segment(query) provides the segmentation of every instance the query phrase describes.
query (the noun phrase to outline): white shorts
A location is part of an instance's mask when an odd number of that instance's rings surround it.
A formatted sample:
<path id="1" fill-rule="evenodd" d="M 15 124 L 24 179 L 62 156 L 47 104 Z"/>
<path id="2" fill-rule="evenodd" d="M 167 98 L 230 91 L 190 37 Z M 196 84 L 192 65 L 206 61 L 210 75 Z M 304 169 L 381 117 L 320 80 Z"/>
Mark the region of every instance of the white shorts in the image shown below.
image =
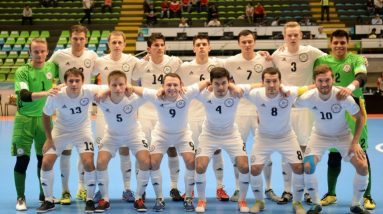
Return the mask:
<path id="1" fill-rule="evenodd" d="M 254 135 L 256 128 L 257 130 L 258 124 L 258 117 L 256 116 L 237 115 L 235 123 L 237 124 L 239 131 L 241 135 L 242 140 L 246 143 L 249 135 L 250 135 L 251 132 Z"/>
<path id="2" fill-rule="evenodd" d="M 45 154 L 55 154 L 59 157 L 63 151 L 67 149 L 70 144 L 70 147 L 75 146 L 79 154 L 86 153 L 86 152 L 90 153 L 94 153 L 95 146 L 94 143 L 91 132 L 81 132 L 77 133 L 73 132 L 62 134 L 58 134 L 56 129 L 53 129 L 52 133 L 53 143 L 54 141 L 55 150 L 52 148 L 48 150 Z"/>
<path id="3" fill-rule="evenodd" d="M 351 144 L 353 137 L 351 133 L 341 136 L 333 137 L 320 135 L 313 131 L 310 137 L 310 139 L 309 143 L 306 148 L 306 150 L 304 156 L 316 155 L 320 159 L 323 154 L 331 148 L 336 148 L 339 152 L 345 161 L 349 161 L 350 159 L 349 155 L 348 154 Z"/>
<path id="4" fill-rule="evenodd" d="M 108 152 L 114 157 L 118 150 L 122 147 L 128 147 L 132 153 L 132 154 L 136 155 L 138 151 L 148 151 L 148 147 L 149 147 L 144 137 L 144 133 L 142 131 L 138 131 L 128 136 L 116 136 L 109 134 L 105 134 L 104 138 L 102 139 L 100 144 L 99 147 L 99 151 L 104 151 Z"/>
<path id="5" fill-rule="evenodd" d="M 199 121 L 190 121 L 189 119 L 189 123 L 188 121 L 190 128 L 190 129 L 192 132 L 192 138 L 196 149 L 198 146 L 198 141 L 199 143 L 198 139 L 202 130 L 202 126 L 204 119 L 203 119 Z"/>
<path id="6" fill-rule="evenodd" d="M 211 132 L 204 127 L 201 134 L 199 138 L 199 143 L 198 147 L 196 151 L 196 157 L 206 156 L 211 158 L 214 153 L 217 149 L 224 149 L 229 155 L 232 160 L 239 156 L 247 156 L 246 151 L 246 147 L 242 140 L 241 136 L 236 125 L 231 133 L 221 133 L 219 134 Z"/>
<path id="7" fill-rule="evenodd" d="M 195 149 L 194 144 L 192 140 L 192 134 L 189 128 L 182 132 L 178 133 L 166 133 L 155 128 L 152 132 L 152 141 L 149 150 L 151 154 L 162 153 L 160 154 L 165 154 L 170 147 L 175 147 L 179 155 L 188 152 L 194 153 Z"/>
<path id="8" fill-rule="evenodd" d="M 310 110 L 305 108 L 292 108 L 291 114 L 290 119 L 291 117 L 291 124 L 294 131 L 297 137 L 298 142 L 300 146 L 306 146 L 308 143 L 311 132 L 314 122 L 314 117 Z"/>
<path id="9" fill-rule="evenodd" d="M 279 152 L 286 161 L 291 164 L 296 163 L 303 163 L 303 154 L 297 141 L 296 135 L 292 132 L 291 133 L 282 138 L 271 138 L 261 134 L 257 133 L 254 139 L 254 143 L 252 149 L 250 160 L 251 165 L 256 165 L 265 164 L 269 160 L 272 153 L 275 152 Z"/>
<path id="10" fill-rule="evenodd" d="M 102 111 L 98 106 L 97 108 L 96 125 L 96 135 L 95 142 L 98 144 L 100 144 L 102 138 L 103 138 L 106 126 L 106 125 L 103 112 Z"/>
<path id="11" fill-rule="evenodd" d="M 140 118 L 139 116 L 139 121 L 141 125 L 143 131 L 145 135 L 145 136 L 150 146 L 151 142 L 151 133 L 155 126 L 157 122 L 157 119 L 153 118 L 154 119 L 144 118 Z"/>

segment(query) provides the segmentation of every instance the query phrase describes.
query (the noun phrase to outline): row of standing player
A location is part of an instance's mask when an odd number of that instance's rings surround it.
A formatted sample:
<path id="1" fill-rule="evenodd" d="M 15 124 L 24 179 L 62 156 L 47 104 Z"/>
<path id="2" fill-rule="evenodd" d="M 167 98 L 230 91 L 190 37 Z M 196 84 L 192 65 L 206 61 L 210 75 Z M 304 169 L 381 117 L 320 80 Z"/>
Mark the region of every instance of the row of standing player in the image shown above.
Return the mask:
<path id="1" fill-rule="evenodd" d="M 180 60 L 176 58 L 164 56 L 164 39 L 159 39 L 159 45 L 157 41 L 147 46 L 151 56 L 150 62 L 149 64 L 153 70 L 156 70 L 160 73 L 150 72 L 152 71 L 146 72 L 149 77 L 146 80 L 149 84 L 155 85 L 157 81 L 158 82 L 162 82 L 163 74 L 167 72 L 173 72 L 179 69 L 176 67 L 180 66 Z M 256 63 L 255 56 L 260 56 L 254 52 L 254 47 L 255 39 L 251 33 L 245 36 L 239 36 L 239 44 L 241 48 L 242 53 L 237 56 L 231 58 L 239 58 L 243 57 L 248 60 L 241 60 L 247 62 L 249 68 L 245 68 L 246 63 L 240 62 L 236 65 L 234 63 L 230 64 L 236 69 L 231 69 L 235 81 L 240 83 L 240 80 L 236 80 L 235 72 L 236 72 L 245 76 L 244 79 L 253 82 L 258 82 L 252 79 L 256 74 L 263 70 L 262 64 Z M 83 67 L 84 71 L 88 69 L 84 68 L 91 68 L 94 62 L 89 58 L 80 53 L 84 51 L 79 51 L 80 47 L 85 45 L 85 38 L 73 36 L 72 40 L 78 43 L 76 48 L 76 43 L 72 44 L 72 50 L 66 50 L 66 55 L 70 57 L 72 55 L 71 52 L 76 52 L 77 47 L 77 56 L 81 58 L 80 63 L 77 67 Z M 209 45 L 200 45 L 194 44 L 194 49 L 196 52 L 196 59 L 195 61 L 198 67 L 198 61 L 202 62 L 199 67 L 206 67 L 200 72 L 207 72 L 209 66 L 205 65 L 209 61 L 215 61 L 219 62 L 221 60 L 213 59 L 208 58 Z M 287 57 L 281 57 L 280 61 L 289 63 L 289 71 L 292 73 L 296 71 L 302 71 L 301 68 L 297 67 L 297 63 L 302 62 L 313 61 L 312 56 L 307 54 L 307 51 L 306 54 L 296 54 L 293 56 L 299 56 L 296 62 L 292 60 Z M 299 47 L 299 36 L 300 30 L 298 25 L 298 36 L 294 38 L 289 42 L 288 33 L 285 31 L 286 38 L 286 50 L 281 52 L 293 52 L 295 51 L 290 49 L 293 47 Z M 67 68 L 75 66 L 73 60 L 57 60 L 60 70 L 64 70 Z M 123 48 L 123 41 L 118 45 L 117 43 L 113 44 L 120 47 L 111 48 L 111 55 L 104 57 L 112 59 L 113 54 L 119 51 L 122 52 Z M 125 71 L 130 75 L 132 70 L 129 70 L 135 67 L 126 63 L 121 65 L 119 65 L 118 69 Z M 197 81 L 205 77 L 202 73 L 201 75 L 197 75 Z M 243 138 L 246 139 L 246 130 L 240 127 L 241 132 L 245 133 Z M 190 75 L 197 73 L 193 68 L 193 72 L 187 73 Z M 216 169 L 220 170 L 219 164 L 213 164 L 218 167 Z M 242 38 L 249 37 L 250 34 L 250 41 Z M 113 70 L 109 67 L 105 66 L 104 69 Z M 86 74 L 85 78 L 85 82 L 87 82 L 87 73 L 83 72 Z M 145 78 L 141 79 L 141 84 L 145 81 Z M 252 111 L 241 111 L 239 112 L 247 113 Z M 113 47 L 112 41 L 110 41 L 110 47 Z M 173 60 L 175 62 L 173 66 L 170 64 Z M 294 76 L 295 79 L 300 76 L 300 74 Z M 60 54 L 56 53 L 52 58 L 54 62 L 54 56 Z M 249 118 L 247 114 L 242 118 Z M 286 84 L 285 77 L 286 75 L 284 75 L 284 81 Z M 256 120 L 248 119 L 251 122 Z M 286 28 L 286 31 L 290 30 L 290 28 Z M 223 64 L 228 64 L 229 60 Z M 178 167 L 172 167 L 172 169 L 176 169 Z M 251 130 L 253 128 L 248 128 L 247 130 Z M 144 117 L 147 115 L 140 114 Z M 72 35 L 76 35 L 76 33 L 72 33 Z M 241 43 L 241 37 L 243 41 Z M 238 65 L 244 65 L 242 67 Z M 183 74 L 187 74 L 184 71 Z M 299 85 L 298 83 L 293 85 Z M 219 184 L 223 182 L 217 182 Z M 290 27 L 293 29 L 295 27 Z M 207 60 L 205 62 L 202 60 Z M 193 119 L 196 117 L 194 115 Z M 186 66 L 188 63 L 185 63 Z M 284 70 L 280 68 L 282 71 Z M 141 85 L 145 86 L 145 84 Z M 83 52 L 86 53 L 87 51 Z M 90 74 L 89 77 L 90 80 Z"/>

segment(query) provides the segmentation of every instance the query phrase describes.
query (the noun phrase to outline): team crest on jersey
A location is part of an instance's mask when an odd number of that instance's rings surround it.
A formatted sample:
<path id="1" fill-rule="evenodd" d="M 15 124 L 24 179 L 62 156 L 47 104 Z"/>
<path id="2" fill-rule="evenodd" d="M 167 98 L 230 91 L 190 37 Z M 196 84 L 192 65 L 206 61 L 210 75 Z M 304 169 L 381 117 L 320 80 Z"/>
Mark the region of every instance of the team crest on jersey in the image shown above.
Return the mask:
<path id="1" fill-rule="evenodd" d="M 180 109 L 184 108 L 186 103 L 184 100 L 180 100 L 176 102 L 176 107 Z"/>
<path id="2" fill-rule="evenodd" d="M 84 65 L 86 68 L 90 68 L 91 66 L 91 60 L 89 59 L 85 59 L 84 61 Z"/>
<path id="3" fill-rule="evenodd" d="M 287 99 L 284 98 L 279 101 L 279 106 L 282 108 L 286 108 L 288 106 L 289 102 Z"/>
<path id="4" fill-rule="evenodd" d="M 87 98 L 82 98 L 80 101 L 80 105 L 85 106 L 89 104 L 89 99 Z"/>
<path id="5" fill-rule="evenodd" d="M 252 162 L 250 163 L 255 163 L 256 158 L 255 155 L 251 155 L 250 161 Z"/>
<path id="6" fill-rule="evenodd" d="M 212 72 L 210 71 L 217 66 L 214 65 L 209 65 L 207 69 L 209 73 L 210 72 Z"/>
<path id="7" fill-rule="evenodd" d="M 333 104 L 331 107 L 331 111 L 334 113 L 339 113 L 342 109 L 342 107 L 338 104 Z"/>
<path id="8" fill-rule="evenodd" d="M 149 150 L 149 152 L 153 152 L 154 151 L 156 147 L 154 145 L 150 145 Z"/>
<path id="9" fill-rule="evenodd" d="M 96 140 L 96 142 L 99 146 L 99 150 L 101 146 L 100 142 L 101 144 L 101 140 L 102 138 L 101 137 L 97 137 Z"/>
<path id="10" fill-rule="evenodd" d="M 254 69 L 256 73 L 261 73 L 263 70 L 263 66 L 260 64 L 255 64 Z"/>
<path id="11" fill-rule="evenodd" d="M 228 98 L 224 101 L 224 105 L 227 107 L 229 107 L 233 106 L 234 102 L 234 99 L 232 98 Z"/>
<path id="12" fill-rule="evenodd" d="M 25 153 L 24 149 L 20 148 L 18 148 L 17 151 L 17 155 L 20 156 L 25 154 Z"/>
<path id="13" fill-rule="evenodd" d="M 46 78 L 49 80 L 53 79 L 52 78 L 52 73 L 50 71 L 46 73 Z"/>
<path id="14" fill-rule="evenodd" d="M 306 62 L 308 59 L 308 54 L 307 53 L 303 53 L 299 55 L 299 60 L 302 62 Z"/>
<path id="15" fill-rule="evenodd" d="M 130 70 L 130 65 L 126 63 L 122 65 L 122 70 L 125 72 L 129 72 Z"/>
<path id="16" fill-rule="evenodd" d="M 127 114 L 130 114 L 132 112 L 133 108 L 133 106 L 129 104 L 130 105 L 126 105 L 123 107 L 123 111 Z"/>
<path id="17" fill-rule="evenodd" d="M 346 72 L 350 72 L 351 70 L 351 65 L 347 64 L 346 63 L 343 67 L 343 71 Z"/>
<path id="18" fill-rule="evenodd" d="M 172 70 L 170 66 L 165 66 L 163 69 L 163 71 L 165 74 L 173 72 L 172 71 Z"/>

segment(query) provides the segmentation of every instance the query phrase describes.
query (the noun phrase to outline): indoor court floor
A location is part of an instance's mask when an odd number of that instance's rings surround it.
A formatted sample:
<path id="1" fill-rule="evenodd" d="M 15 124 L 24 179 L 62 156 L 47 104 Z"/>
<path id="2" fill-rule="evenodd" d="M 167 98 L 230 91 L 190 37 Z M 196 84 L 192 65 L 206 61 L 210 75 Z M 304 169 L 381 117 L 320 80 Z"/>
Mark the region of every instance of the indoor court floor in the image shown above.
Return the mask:
<path id="1" fill-rule="evenodd" d="M 39 190 L 38 190 L 35 153 L 34 151 L 27 171 L 26 190 L 26 197 L 27 205 L 29 209 L 25 212 L 15 212 L 16 194 L 13 178 L 13 170 L 15 158 L 10 155 L 10 149 L 13 121 L 13 117 L 0 117 L 0 209 L 0 213 L 36 213 L 36 208 L 40 205 L 38 201 Z M 382 189 L 383 183 L 382 169 L 380 165 L 383 161 L 383 117 L 373 116 L 368 119 L 369 131 L 369 155 L 372 167 L 372 195 L 376 202 L 377 208 L 372 213 L 383 213 L 383 193 Z M 342 162 L 342 171 L 338 180 L 337 193 L 338 202 L 332 206 L 324 207 L 323 213 L 336 214 L 350 213 L 349 208 L 352 196 L 352 184 L 355 171 L 352 169 L 350 164 Z M 127 203 L 121 200 L 122 186 L 122 176 L 121 176 L 118 157 L 111 160 L 109 167 L 111 207 L 106 213 L 136 213 L 131 203 Z M 215 199 L 215 178 L 210 166 L 207 173 L 207 181 L 208 181 L 206 193 L 208 198 L 206 214 L 218 213 L 240 213 L 237 210 L 237 204 L 233 202 L 220 202 Z M 66 206 L 56 205 L 56 209 L 50 213 L 84 213 L 85 202 L 75 200 L 75 196 L 77 189 L 77 174 L 76 170 L 77 154 L 75 151 L 71 161 L 71 171 L 70 188 L 72 195 L 72 205 Z M 184 211 L 182 202 L 172 202 L 169 197 L 170 185 L 170 179 L 166 155 L 162 163 L 161 168 L 163 176 L 163 188 L 166 204 L 165 210 L 161 213 L 179 214 Z M 272 156 L 273 164 L 273 173 L 272 180 L 274 192 L 279 195 L 283 192 L 283 180 L 281 172 L 281 158 L 279 154 L 274 153 Z M 225 189 L 230 196 L 234 190 L 234 178 L 232 165 L 227 155 L 224 152 L 224 183 Z M 327 191 L 326 181 L 327 153 L 318 165 L 317 172 L 320 191 L 320 197 Z M 268 214 L 276 214 L 293 213 L 291 203 L 284 205 L 278 205 L 271 201 L 266 201 L 266 209 L 261 213 Z M 54 194 L 58 199 L 61 194 L 61 183 L 58 164 L 55 165 L 55 177 Z M 154 204 L 154 192 L 150 182 L 147 189 L 147 201 L 148 213 L 152 213 L 152 207 Z M 182 192 L 184 189 L 183 179 L 184 165 L 180 162 L 181 169 L 178 187 Z M 249 208 L 254 202 L 254 197 L 249 187 L 247 197 L 247 201 Z M 132 174 L 131 187 L 134 192 L 136 182 L 134 173 Z M 247 150 L 251 151 L 252 140 L 249 138 L 247 145 Z M 132 160 L 132 166 L 134 166 L 134 160 Z M 308 204 L 304 208 L 309 209 Z M 197 200 L 194 201 L 196 206 Z"/>

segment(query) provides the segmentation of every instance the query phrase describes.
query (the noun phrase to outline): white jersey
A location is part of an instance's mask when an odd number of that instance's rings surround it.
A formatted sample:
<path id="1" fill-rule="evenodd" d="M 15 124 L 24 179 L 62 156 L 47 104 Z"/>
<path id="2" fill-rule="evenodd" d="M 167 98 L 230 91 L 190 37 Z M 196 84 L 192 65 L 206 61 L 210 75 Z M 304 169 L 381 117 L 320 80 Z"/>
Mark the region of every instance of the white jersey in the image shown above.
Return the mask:
<path id="1" fill-rule="evenodd" d="M 226 96 L 221 98 L 215 97 L 214 92 L 209 92 L 206 88 L 197 98 L 203 103 L 205 110 L 206 114 L 206 118 L 203 125 L 203 128 L 209 130 L 209 132 L 215 133 L 220 136 L 222 133 L 229 134 L 233 132 L 234 128 L 236 112 L 240 99 L 236 97 L 234 97 L 228 92 Z"/>
<path id="2" fill-rule="evenodd" d="M 236 84 L 247 84 L 258 83 L 262 82 L 261 76 L 264 69 L 269 67 L 273 67 L 272 61 L 267 61 L 264 57 L 256 53 L 254 58 L 250 60 L 246 60 L 241 53 L 227 59 L 224 66 L 231 74 Z M 256 115 L 256 110 L 255 106 L 251 104 L 248 100 L 244 99 L 240 100 L 238 115 L 245 116 L 252 115 Z"/>
<path id="3" fill-rule="evenodd" d="M 179 74 L 184 85 L 188 86 L 203 80 L 210 78 L 210 71 L 215 67 L 223 67 L 224 61 L 225 60 L 217 58 L 209 58 L 207 63 L 203 64 L 197 64 L 195 60 L 188 62 L 184 62 L 181 66 L 177 73 Z M 205 118 L 205 114 L 202 103 L 197 100 L 193 100 L 189 110 L 189 121 L 201 121 Z"/>
<path id="4" fill-rule="evenodd" d="M 325 53 L 318 49 L 309 45 L 305 46 L 301 45 L 296 53 L 289 53 L 286 47 L 283 51 L 276 50 L 272 55 L 274 65 L 279 69 L 282 75 L 282 81 L 285 85 L 296 86 L 303 86 L 312 84 L 313 80 L 312 80 L 314 64 L 316 59 L 325 54 Z"/>
<path id="5" fill-rule="evenodd" d="M 53 96 L 48 96 L 46 103 L 43 110 L 44 114 L 51 116 L 57 111 L 57 118 L 53 127 L 53 128 L 58 130 L 60 133 L 77 132 L 87 131 L 91 129 L 91 126 L 89 114 L 89 108 L 92 104 L 94 96 L 94 91 L 100 88 L 99 86 L 95 85 L 84 85 L 79 96 L 75 98 L 71 98 L 67 95 L 66 91 L 67 87 L 63 87 L 57 95 Z"/>
<path id="6" fill-rule="evenodd" d="M 176 101 L 172 102 L 163 100 L 157 97 L 157 91 L 152 89 L 146 89 L 145 87 L 143 94 L 143 98 L 153 103 L 158 114 L 159 118 L 156 126 L 160 131 L 168 133 L 179 133 L 185 131 L 187 128 L 187 117 L 188 109 L 192 99 L 199 95 L 199 88 L 197 84 L 187 87 L 187 91 L 184 95 L 179 97 Z"/>
<path id="7" fill-rule="evenodd" d="M 151 89 L 157 89 L 161 87 L 163 83 L 163 79 L 165 74 L 170 73 L 175 73 L 179 68 L 182 62 L 178 57 L 169 56 L 164 54 L 164 58 L 161 64 L 157 64 L 153 63 L 150 59 L 148 63 L 146 63 L 141 65 L 136 68 L 133 72 L 132 76 L 132 80 L 140 82 L 140 86 Z M 142 118 L 154 119 L 157 118 L 157 115 L 154 107 L 151 103 L 147 103 L 140 108 L 139 113 L 139 117 Z"/>
<path id="8" fill-rule="evenodd" d="M 125 97 L 118 103 L 113 103 L 109 97 L 104 101 L 97 104 L 104 114 L 104 118 L 106 123 L 106 128 L 105 133 L 111 136 L 127 136 L 131 135 L 136 132 L 138 132 L 139 123 L 137 121 L 137 113 L 138 109 L 145 101 L 141 98 L 136 95 L 137 94 L 133 94 L 129 97 Z"/>
<path id="9" fill-rule="evenodd" d="M 110 54 L 108 54 L 98 58 L 97 59 L 95 63 L 94 69 L 92 74 L 95 76 L 99 74 L 101 75 L 101 80 L 102 84 L 107 84 L 107 78 L 110 72 L 117 70 L 123 71 L 126 75 L 128 82 L 131 82 L 131 78 L 133 71 L 135 68 L 137 63 L 144 63 L 143 59 L 141 61 L 135 57 L 129 54 L 122 54 L 121 58 L 120 59 L 116 61 L 112 59 L 111 58 Z"/>
<path id="10" fill-rule="evenodd" d="M 348 111 L 352 115 L 357 114 L 360 110 L 359 106 L 355 103 L 354 99 L 350 96 L 347 97 L 346 100 L 338 100 L 336 97 L 336 93 L 340 90 L 334 87 L 333 87 L 331 92 L 331 96 L 328 100 L 324 101 L 319 97 L 319 93 L 317 89 L 313 89 L 305 93 L 298 98 L 296 102 L 296 106 L 309 108 L 315 115 L 315 119 L 313 131 L 321 135 L 326 136 L 339 136 L 346 135 L 350 132 L 345 118 L 345 112 Z"/>
<path id="11" fill-rule="evenodd" d="M 265 88 L 257 88 L 250 91 L 245 92 L 245 97 L 251 101 L 257 107 L 259 122 L 258 129 L 258 133 L 266 136 L 272 138 L 281 138 L 287 136 L 292 130 L 290 122 L 290 112 L 298 93 L 298 87 L 286 87 L 286 89 L 290 91 L 291 95 L 286 97 L 280 94 L 273 98 L 267 98 Z"/>
<path id="12" fill-rule="evenodd" d="M 49 60 L 59 66 L 59 78 L 61 83 L 64 83 L 64 75 L 67 70 L 71 68 L 75 67 L 82 70 L 84 75 L 84 83 L 87 84 L 91 83 L 91 76 L 95 62 L 98 56 L 97 55 L 94 51 L 86 49 L 80 57 L 77 57 L 72 54 L 72 50 L 71 48 L 67 48 L 65 49 L 59 50 L 53 53 L 53 54 Z"/>

